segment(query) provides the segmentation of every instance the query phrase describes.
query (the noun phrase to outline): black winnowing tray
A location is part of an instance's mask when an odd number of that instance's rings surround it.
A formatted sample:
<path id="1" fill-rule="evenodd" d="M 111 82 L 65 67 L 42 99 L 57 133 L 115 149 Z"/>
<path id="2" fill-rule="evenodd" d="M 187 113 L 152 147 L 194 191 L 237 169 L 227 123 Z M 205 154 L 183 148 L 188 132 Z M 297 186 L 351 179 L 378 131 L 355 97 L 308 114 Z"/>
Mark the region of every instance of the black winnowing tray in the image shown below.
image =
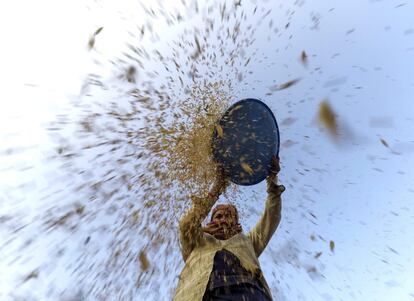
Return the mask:
<path id="1" fill-rule="evenodd" d="M 279 132 L 276 120 L 272 112 L 268 106 L 261 101 L 249 98 L 237 102 L 230 107 L 223 115 L 219 121 L 213 132 L 212 147 L 213 158 L 222 166 L 229 175 L 231 181 L 236 184 L 247 186 L 257 184 L 263 180 L 268 176 L 271 165 L 271 159 L 273 155 L 278 155 L 280 142 Z"/>

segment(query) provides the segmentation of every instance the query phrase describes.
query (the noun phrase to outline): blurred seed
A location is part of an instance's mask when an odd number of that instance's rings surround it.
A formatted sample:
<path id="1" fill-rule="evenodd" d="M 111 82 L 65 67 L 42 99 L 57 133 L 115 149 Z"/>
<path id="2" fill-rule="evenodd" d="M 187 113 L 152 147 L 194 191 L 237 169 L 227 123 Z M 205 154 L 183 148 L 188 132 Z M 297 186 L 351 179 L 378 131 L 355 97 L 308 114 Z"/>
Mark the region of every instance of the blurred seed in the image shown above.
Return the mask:
<path id="1" fill-rule="evenodd" d="M 319 108 L 319 119 L 322 124 L 333 134 L 337 135 L 337 127 L 336 118 L 334 113 L 329 104 L 326 100 L 325 100 L 320 103 Z"/>
<path id="2" fill-rule="evenodd" d="M 103 27 L 98 28 L 95 32 L 94 35 L 95 36 L 97 35 L 102 31 Z"/>
<path id="3" fill-rule="evenodd" d="M 246 171 L 249 175 L 251 175 L 255 172 L 254 171 L 248 164 L 243 162 L 242 164 L 241 162 L 241 166 L 245 172 Z"/>
<path id="4" fill-rule="evenodd" d="M 127 70 L 126 74 L 126 78 L 128 82 L 133 83 L 135 83 L 135 79 L 136 69 L 134 66 L 130 66 Z"/>
<path id="5" fill-rule="evenodd" d="M 289 118 L 284 119 L 281 123 L 281 125 L 289 126 L 298 120 L 296 119 L 298 118 L 287 117 Z"/>
<path id="6" fill-rule="evenodd" d="M 380 142 L 386 147 L 389 148 L 389 145 L 384 139 L 380 138 Z"/>
<path id="7" fill-rule="evenodd" d="M 94 46 L 95 44 L 95 37 L 102 31 L 103 27 L 101 27 L 97 29 L 90 38 L 88 42 L 88 47 L 90 51 Z"/>
<path id="8" fill-rule="evenodd" d="M 288 148 L 296 144 L 298 144 L 298 142 L 293 141 L 289 139 L 284 142 L 282 144 L 283 147 Z"/>
<path id="9" fill-rule="evenodd" d="M 23 283 L 27 282 L 28 280 L 38 278 L 39 274 L 39 270 L 37 269 L 34 270 L 27 275 L 23 280 Z"/>
<path id="10" fill-rule="evenodd" d="M 300 81 L 299 77 L 298 79 L 294 79 L 279 85 L 275 85 L 270 87 L 269 89 L 272 91 L 274 91 L 283 90 L 288 88 L 294 85 Z"/>
<path id="11" fill-rule="evenodd" d="M 144 206 L 147 207 L 151 207 L 157 204 L 156 203 L 155 201 L 149 201 L 145 203 Z"/>
<path id="12" fill-rule="evenodd" d="M 141 269 L 144 271 L 145 271 L 149 268 L 150 264 L 147 258 L 146 254 L 142 249 L 139 254 L 139 260 L 141 265 Z"/>
<path id="13" fill-rule="evenodd" d="M 335 246 L 335 245 L 334 241 L 331 240 L 329 244 L 331 252 L 334 252 Z"/>
<path id="14" fill-rule="evenodd" d="M 82 215 L 84 212 L 85 206 L 81 205 L 79 205 L 78 207 L 77 205 L 76 212 L 78 215 Z"/>
<path id="15" fill-rule="evenodd" d="M 217 131 L 218 136 L 222 138 L 224 134 L 223 131 L 222 127 L 218 124 L 215 126 Z"/>
<path id="16" fill-rule="evenodd" d="M 308 57 L 305 51 L 302 51 L 301 56 L 301 61 L 304 66 L 307 67 L 308 63 Z"/>
<path id="17" fill-rule="evenodd" d="M 89 50 L 93 48 L 95 43 L 95 38 L 93 35 L 89 40 L 88 44 Z"/>
<path id="18" fill-rule="evenodd" d="M 292 80 L 291 80 L 287 82 L 280 85 L 279 84 L 278 90 L 281 90 L 286 89 L 294 85 L 300 81 L 300 79 L 294 79 Z"/>

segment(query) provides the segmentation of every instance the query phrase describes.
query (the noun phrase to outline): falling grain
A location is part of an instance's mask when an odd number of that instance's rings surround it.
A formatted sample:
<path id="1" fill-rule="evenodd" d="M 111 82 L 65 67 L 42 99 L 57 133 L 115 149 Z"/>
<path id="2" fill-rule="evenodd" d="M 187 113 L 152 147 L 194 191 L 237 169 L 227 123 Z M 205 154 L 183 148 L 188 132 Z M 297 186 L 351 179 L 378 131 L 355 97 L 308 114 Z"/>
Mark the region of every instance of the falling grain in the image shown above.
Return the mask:
<path id="1" fill-rule="evenodd" d="M 245 172 L 246 171 L 249 175 L 251 175 L 255 172 L 254 171 L 247 163 L 242 162 L 241 165 L 241 166 Z"/>
<path id="2" fill-rule="evenodd" d="M 329 245 L 331 252 L 334 252 L 335 246 L 335 245 L 334 241 L 331 240 L 329 244 Z"/>
<path id="3" fill-rule="evenodd" d="M 337 124 L 335 115 L 331 107 L 328 102 L 325 100 L 320 103 L 319 108 L 319 121 L 333 134 L 337 135 Z"/>
<path id="4" fill-rule="evenodd" d="M 139 260 L 141 265 L 141 269 L 144 271 L 145 271 L 149 268 L 150 264 L 147 258 L 146 254 L 142 249 L 139 254 Z"/>
<path id="5" fill-rule="evenodd" d="M 317 252 L 314 257 L 316 259 L 318 259 L 322 254 L 322 252 Z"/>
<path id="6" fill-rule="evenodd" d="M 302 51 L 300 58 L 301 61 L 304 66 L 307 67 L 308 65 L 308 57 L 305 51 Z"/>
<path id="7" fill-rule="evenodd" d="M 380 138 L 380 142 L 386 147 L 389 148 L 389 145 L 384 139 Z"/>
<path id="8" fill-rule="evenodd" d="M 219 137 L 223 138 L 223 131 L 222 127 L 218 124 L 214 127 L 216 127 L 217 133 Z"/>
<path id="9" fill-rule="evenodd" d="M 27 275 L 26 275 L 22 281 L 24 283 L 32 279 L 34 279 L 38 278 L 39 274 L 39 270 L 37 269 L 36 269 L 32 271 Z"/>
<path id="10" fill-rule="evenodd" d="M 103 29 L 103 27 L 98 28 L 94 33 L 94 36 L 97 36 Z"/>
<path id="11" fill-rule="evenodd" d="M 102 31 L 103 27 L 101 27 L 97 29 L 90 38 L 88 42 L 88 47 L 90 51 L 94 46 L 95 44 L 95 37 Z"/>
<path id="12" fill-rule="evenodd" d="M 283 90 L 289 88 L 294 85 L 298 83 L 301 80 L 298 78 L 296 79 L 294 79 L 279 85 L 276 85 L 269 88 L 272 91 L 276 91 Z"/>

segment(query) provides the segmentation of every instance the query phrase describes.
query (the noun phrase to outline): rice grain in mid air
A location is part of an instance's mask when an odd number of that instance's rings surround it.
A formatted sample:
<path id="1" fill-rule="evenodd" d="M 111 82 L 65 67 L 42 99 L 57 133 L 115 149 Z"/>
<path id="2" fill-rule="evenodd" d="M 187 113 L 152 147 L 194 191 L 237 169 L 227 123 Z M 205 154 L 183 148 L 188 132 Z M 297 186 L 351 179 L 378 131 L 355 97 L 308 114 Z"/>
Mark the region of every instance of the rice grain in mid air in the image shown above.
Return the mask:
<path id="1" fill-rule="evenodd" d="M 320 103 L 318 117 L 319 115 L 319 121 L 329 130 L 331 134 L 337 135 L 338 134 L 338 130 L 337 125 L 335 113 L 333 111 L 329 103 L 325 100 Z"/>

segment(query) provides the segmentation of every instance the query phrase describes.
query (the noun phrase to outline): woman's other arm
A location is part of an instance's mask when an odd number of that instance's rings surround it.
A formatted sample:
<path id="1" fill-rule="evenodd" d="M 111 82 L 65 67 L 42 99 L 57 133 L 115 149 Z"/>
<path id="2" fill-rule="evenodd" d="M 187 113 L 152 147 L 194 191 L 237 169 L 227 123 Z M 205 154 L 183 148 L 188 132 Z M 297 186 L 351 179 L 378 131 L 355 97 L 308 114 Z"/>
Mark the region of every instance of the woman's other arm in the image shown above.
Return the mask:
<path id="1" fill-rule="evenodd" d="M 281 218 L 281 195 L 285 189 L 285 186 L 277 184 L 277 175 L 280 170 L 279 159 L 276 157 L 272 157 L 272 169 L 270 174 L 267 179 L 267 191 L 268 195 L 266 200 L 265 209 L 259 221 L 253 229 L 248 234 L 248 236 L 251 240 L 257 257 L 259 257 L 267 245 L 279 225 Z"/>

